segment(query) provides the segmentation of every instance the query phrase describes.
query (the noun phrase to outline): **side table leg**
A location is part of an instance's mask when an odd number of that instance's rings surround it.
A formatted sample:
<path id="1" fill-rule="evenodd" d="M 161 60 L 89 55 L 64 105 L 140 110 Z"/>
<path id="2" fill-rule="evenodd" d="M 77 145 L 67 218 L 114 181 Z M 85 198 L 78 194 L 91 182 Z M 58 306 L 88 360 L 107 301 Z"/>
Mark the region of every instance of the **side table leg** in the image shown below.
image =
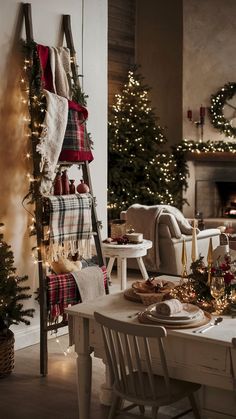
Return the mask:
<path id="1" fill-rule="evenodd" d="M 110 257 L 107 267 L 107 273 L 109 277 L 111 277 L 111 273 L 115 259 L 115 257 Z"/>
<path id="2" fill-rule="evenodd" d="M 122 258 L 118 257 L 117 260 L 117 272 L 118 280 L 120 281 L 121 289 L 122 290 L 126 289 L 127 283 L 127 260 L 126 258 Z"/>
<path id="3" fill-rule="evenodd" d="M 139 266 L 139 268 L 143 277 L 143 279 L 147 280 L 149 277 L 144 264 L 142 257 L 137 257 L 136 260 L 137 258 L 137 262 Z"/>

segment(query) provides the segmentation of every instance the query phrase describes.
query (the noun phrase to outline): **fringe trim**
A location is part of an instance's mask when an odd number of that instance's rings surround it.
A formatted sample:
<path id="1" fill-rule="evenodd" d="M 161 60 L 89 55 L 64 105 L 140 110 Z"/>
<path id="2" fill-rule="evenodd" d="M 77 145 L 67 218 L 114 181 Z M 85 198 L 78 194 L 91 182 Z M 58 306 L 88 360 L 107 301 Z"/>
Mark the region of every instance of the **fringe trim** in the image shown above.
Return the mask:
<path id="1" fill-rule="evenodd" d="M 69 258 L 67 257 L 72 256 L 73 256 L 78 253 L 82 258 L 86 259 L 90 259 L 92 254 L 91 249 L 91 240 L 89 237 L 88 239 L 74 240 L 69 240 L 62 243 L 64 244 L 58 243 L 50 243 L 46 250 L 46 255 L 48 263 L 49 262 L 57 261 L 59 257 Z"/>

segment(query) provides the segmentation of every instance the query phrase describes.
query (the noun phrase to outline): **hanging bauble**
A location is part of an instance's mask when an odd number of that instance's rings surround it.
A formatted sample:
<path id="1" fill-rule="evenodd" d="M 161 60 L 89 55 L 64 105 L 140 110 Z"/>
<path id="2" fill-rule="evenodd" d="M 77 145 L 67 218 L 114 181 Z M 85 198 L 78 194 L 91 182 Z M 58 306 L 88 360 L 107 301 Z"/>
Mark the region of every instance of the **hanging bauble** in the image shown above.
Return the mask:
<path id="1" fill-rule="evenodd" d="M 90 190 L 87 184 L 85 183 L 84 182 L 82 178 L 80 182 L 80 183 L 77 187 L 77 192 L 80 193 L 89 193 Z"/>

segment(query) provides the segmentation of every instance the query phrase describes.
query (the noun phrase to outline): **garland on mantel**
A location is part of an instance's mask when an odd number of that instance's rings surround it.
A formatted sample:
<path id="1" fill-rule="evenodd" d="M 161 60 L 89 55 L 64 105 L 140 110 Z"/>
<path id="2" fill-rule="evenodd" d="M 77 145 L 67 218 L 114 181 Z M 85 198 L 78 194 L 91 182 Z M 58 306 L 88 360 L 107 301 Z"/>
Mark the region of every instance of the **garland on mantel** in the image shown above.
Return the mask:
<path id="1" fill-rule="evenodd" d="M 209 118 L 213 126 L 217 129 L 223 134 L 227 137 L 236 137 L 236 129 L 231 125 L 229 120 L 224 116 L 224 107 L 227 103 L 227 100 L 230 100 L 236 93 L 236 82 L 228 82 L 219 90 L 215 94 L 211 96 L 211 105 L 208 111 L 209 113 Z"/>
<path id="2" fill-rule="evenodd" d="M 236 153 L 236 142 L 213 141 L 209 140 L 205 142 L 201 141 L 197 142 L 184 139 L 182 142 L 173 147 L 173 149 L 175 153 L 180 152 L 184 152 L 199 153 L 197 154 L 204 153 L 223 153 L 225 152 Z"/>

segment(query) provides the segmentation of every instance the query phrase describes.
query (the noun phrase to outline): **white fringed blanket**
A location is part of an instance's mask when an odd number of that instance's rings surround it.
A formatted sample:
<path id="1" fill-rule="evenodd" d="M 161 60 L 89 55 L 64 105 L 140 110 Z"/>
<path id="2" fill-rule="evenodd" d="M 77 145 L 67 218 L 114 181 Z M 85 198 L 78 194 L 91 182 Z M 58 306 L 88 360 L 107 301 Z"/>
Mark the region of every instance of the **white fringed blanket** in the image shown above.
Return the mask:
<path id="1" fill-rule="evenodd" d="M 92 198 L 90 194 L 82 194 L 80 195 L 72 195 L 50 196 L 47 198 L 48 202 L 49 218 L 49 244 L 47 250 L 47 259 L 50 261 L 57 260 L 59 256 L 68 257 L 70 254 L 73 255 L 77 253 L 84 258 L 91 258 L 91 243 L 92 227 L 91 214 Z"/>

